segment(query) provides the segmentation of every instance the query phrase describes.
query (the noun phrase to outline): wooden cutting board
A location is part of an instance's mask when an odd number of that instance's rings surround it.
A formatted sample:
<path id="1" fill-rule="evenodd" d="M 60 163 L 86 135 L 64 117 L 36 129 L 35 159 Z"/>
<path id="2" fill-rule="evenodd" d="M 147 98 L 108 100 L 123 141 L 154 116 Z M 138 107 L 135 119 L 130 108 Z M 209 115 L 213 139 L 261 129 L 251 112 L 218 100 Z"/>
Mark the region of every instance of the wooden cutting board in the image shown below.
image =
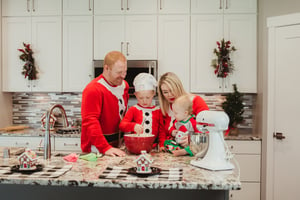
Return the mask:
<path id="1" fill-rule="evenodd" d="M 23 130 L 29 128 L 29 126 L 23 125 L 11 125 L 13 126 L 8 126 L 4 128 L 0 128 L 0 131 L 7 131 L 5 132 L 14 131 Z"/>

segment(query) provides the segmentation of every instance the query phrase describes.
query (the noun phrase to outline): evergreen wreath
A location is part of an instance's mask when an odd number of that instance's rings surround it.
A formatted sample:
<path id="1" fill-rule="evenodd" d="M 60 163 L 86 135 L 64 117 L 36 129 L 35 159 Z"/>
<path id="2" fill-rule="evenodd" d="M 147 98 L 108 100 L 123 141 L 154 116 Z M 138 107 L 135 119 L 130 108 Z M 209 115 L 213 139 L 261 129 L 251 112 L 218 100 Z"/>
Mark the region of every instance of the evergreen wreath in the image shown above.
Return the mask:
<path id="1" fill-rule="evenodd" d="M 244 119 L 242 115 L 244 112 L 244 107 L 242 97 L 243 99 L 243 94 L 242 94 L 239 92 L 238 92 L 236 84 L 233 84 L 234 92 L 232 93 L 228 93 L 226 96 L 226 100 L 222 103 L 222 107 L 229 117 L 230 120 L 229 125 L 230 128 L 235 128 L 239 123 L 243 122 Z"/>
<path id="2" fill-rule="evenodd" d="M 218 77 L 222 78 L 226 78 L 230 72 L 231 74 L 234 69 L 234 67 L 233 63 L 230 58 L 230 53 L 237 50 L 236 49 L 234 46 L 231 46 L 231 42 L 229 41 L 225 41 L 223 38 L 220 42 L 218 41 L 216 42 L 217 46 L 218 47 L 214 49 L 214 54 L 215 54 L 217 58 L 213 59 L 212 62 L 211 66 L 215 68 L 214 72 L 217 76 Z"/>
<path id="3" fill-rule="evenodd" d="M 25 79 L 28 78 L 28 80 L 36 80 L 37 78 L 37 74 L 38 72 L 35 66 L 35 62 L 33 56 L 33 52 L 31 48 L 30 49 L 30 44 L 27 44 L 23 42 L 24 49 L 19 49 L 17 50 L 23 53 L 19 56 L 19 58 L 26 63 L 24 64 L 23 68 L 22 73 L 25 77 Z"/>

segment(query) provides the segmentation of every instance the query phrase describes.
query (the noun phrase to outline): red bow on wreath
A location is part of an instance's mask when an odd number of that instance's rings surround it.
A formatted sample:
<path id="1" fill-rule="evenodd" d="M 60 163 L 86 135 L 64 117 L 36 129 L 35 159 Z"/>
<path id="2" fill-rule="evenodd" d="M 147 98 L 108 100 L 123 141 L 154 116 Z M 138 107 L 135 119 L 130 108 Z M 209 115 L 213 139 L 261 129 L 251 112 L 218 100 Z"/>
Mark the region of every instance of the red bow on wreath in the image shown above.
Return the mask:
<path id="1" fill-rule="evenodd" d="M 230 59 L 230 56 L 229 56 L 232 51 L 236 51 L 236 49 L 234 46 L 230 46 L 231 44 L 231 42 L 229 41 L 225 41 L 223 38 L 220 42 L 218 41 L 216 42 L 217 46 L 218 47 L 214 49 L 214 54 L 218 57 L 212 60 L 212 65 L 215 69 L 214 72 L 217 76 L 218 77 L 222 78 L 226 78 L 230 72 L 231 73 L 232 73 L 234 65 Z"/>

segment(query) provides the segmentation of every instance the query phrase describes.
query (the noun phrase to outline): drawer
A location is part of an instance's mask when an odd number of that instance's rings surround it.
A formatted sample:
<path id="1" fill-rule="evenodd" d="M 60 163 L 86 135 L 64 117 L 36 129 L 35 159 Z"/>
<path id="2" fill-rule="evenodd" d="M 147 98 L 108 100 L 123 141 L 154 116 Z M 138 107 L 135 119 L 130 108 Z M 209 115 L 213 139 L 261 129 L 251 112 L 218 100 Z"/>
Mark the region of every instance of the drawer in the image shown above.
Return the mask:
<path id="1" fill-rule="evenodd" d="M 250 141 L 232 140 L 226 140 L 226 144 L 227 143 L 229 148 L 232 153 L 237 154 L 235 153 L 242 154 L 261 154 L 261 141 Z"/>
<path id="2" fill-rule="evenodd" d="M 239 164 L 240 168 L 240 180 L 243 181 L 256 182 L 260 182 L 261 176 L 261 172 L 260 174 L 261 168 L 261 156 L 259 155 L 249 155 L 235 154 L 234 156 Z"/>
<path id="3" fill-rule="evenodd" d="M 231 190 L 229 193 L 229 200 L 260 200 L 260 184 L 258 183 L 243 183 L 242 181 L 241 190 Z"/>
<path id="4" fill-rule="evenodd" d="M 44 137 L 13 137 L 7 136 L 9 137 L 4 136 L 6 137 L 1 137 L 0 147 L 1 146 L 16 147 L 20 147 L 29 148 L 33 150 L 37 150 L 39 147 L 43 148 L 44 146 Z M 51 139 L 51 148 L 53 151 L 54 147 L 54 141 L 52 137 Z"/>
<path id="5" fill-rule="evenodd" d="M 68 151 L 81 152 L 81 145 L 80 138 L 57 138 L 56 136 L 55 141 L 55 151 Z"/>

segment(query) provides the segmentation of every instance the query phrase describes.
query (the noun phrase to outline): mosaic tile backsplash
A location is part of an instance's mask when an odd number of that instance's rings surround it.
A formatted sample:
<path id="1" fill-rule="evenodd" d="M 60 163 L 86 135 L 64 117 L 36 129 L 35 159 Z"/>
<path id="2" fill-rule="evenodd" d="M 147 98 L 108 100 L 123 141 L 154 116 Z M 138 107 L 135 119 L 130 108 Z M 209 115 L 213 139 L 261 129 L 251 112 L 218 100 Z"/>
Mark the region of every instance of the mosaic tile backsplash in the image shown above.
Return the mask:
<path id="1" fill-rule="evenodd" d="M 41 127 L 41 117 L 52 105 L 56 104 L 60 104 L 64 107 L 70 124 L 77 122 L 81 120 L 81 103 L 82 93 L 13 93 L 13 124 L 17 125 L 22 124 L 28 125 L 33 128 L 37 128 Z M 249 129 L 253 129 L 253 122 L 254 114 L 253 110 L 256 103 L 256 94 L 244 94 L 243 102 L 245 107 L 244 108 L 244 122 L 241 124 L 239 124 L 239 128 Z M 221 105 L 225 100 L 224 94 L 199 94 L 206 102 L 211 110 L 223 110 Z M 61 126 L 62 122 L 62 118 L 58 109 L 53 111 L 57 119 L 56 126 Z M 136 103 L 134 99 L 128 104 L 132 105 Z"/>

